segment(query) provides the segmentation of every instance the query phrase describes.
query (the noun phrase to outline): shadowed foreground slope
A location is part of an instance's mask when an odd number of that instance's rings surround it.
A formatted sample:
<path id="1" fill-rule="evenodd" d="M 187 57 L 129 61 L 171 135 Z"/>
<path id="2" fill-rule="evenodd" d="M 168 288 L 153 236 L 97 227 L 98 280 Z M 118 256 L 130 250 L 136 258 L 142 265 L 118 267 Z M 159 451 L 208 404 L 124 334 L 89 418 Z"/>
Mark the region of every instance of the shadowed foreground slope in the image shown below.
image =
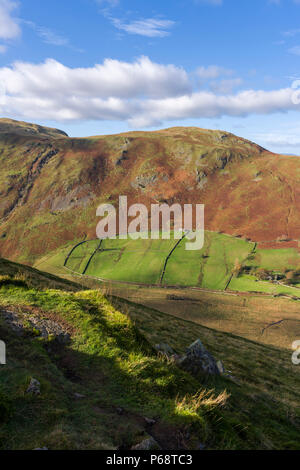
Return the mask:
<path id="1" fill-rule="evenodd" d="M 120 299 L 104 296 L 99 290 L 78 291 L 74 285 L 74 291 L 52 288 L 65 280 L 49 279 L 49 285 L 39 287 L 32 273 L 20 267 L 18 275 L 12 273 L 8 262 L 0 264 L 0 337 L 7 344 L 7 366 L 1 366 L 0 385 L 0 449 L 31 449 L 45 446 L 50 449 L 101 449 L 128 448 L 150 435 L 165 449 L 184 449 L 199 448 L 204 444 L 206 449 L 260 449 L 299 448 L 299 369 L 291 364 L 290 358 L 286 352 L 202 327 L 161 313 Z M 234 381 L 225 377 L 197 380 L 156 354 L 152 345 L 166 340 L 179 353 L 197 337 L 201 338 L 210 351 L 224 362 L 226 368 L 232 370 Z M 54 335 L 44 335 L 30 322 L 37 321 L 52 321 L 68 334 L 69 341 L 59 342 Z M 40 382 L 40 394 L 25 393 L 32 377 Z M 24 326 L 16 329 L 6 321 L 14 315 Z M 156 420 L 151 425 L 145 418 Z"/>

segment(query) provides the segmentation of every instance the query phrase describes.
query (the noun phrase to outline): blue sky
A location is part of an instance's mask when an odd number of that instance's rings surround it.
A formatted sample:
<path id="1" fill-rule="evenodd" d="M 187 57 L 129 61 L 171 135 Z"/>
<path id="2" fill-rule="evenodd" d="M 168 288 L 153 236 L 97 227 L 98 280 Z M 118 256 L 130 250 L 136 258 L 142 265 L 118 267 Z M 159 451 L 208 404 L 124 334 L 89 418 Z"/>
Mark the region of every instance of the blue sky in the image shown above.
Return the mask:
<path id="1" fill-rule="evenodd" d="M 29 0 L 0 0 L 0 115 L 62 128 L 72 136 L 81 136 L 112 133 L 135 129 L 149 130 L 180 125 L 226 130 L 255 141 L 273 151 L 300 154 L 300 99 L 297 91 L 300 86 L 295 80 L 300 78 L 300 0 L 146 0 Z"/>

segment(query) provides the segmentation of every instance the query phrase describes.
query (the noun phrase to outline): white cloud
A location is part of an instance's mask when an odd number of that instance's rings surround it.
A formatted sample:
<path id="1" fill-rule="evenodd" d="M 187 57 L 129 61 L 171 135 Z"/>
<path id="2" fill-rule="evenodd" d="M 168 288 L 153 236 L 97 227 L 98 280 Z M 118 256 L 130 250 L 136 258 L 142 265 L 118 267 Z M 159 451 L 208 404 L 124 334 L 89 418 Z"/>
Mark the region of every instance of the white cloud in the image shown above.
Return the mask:
<path id="1" fill-rule="evenodd" d="M 230 93 L 236 88 L 241 86 L 243 82 L 244 81 L 240 78 L 235 78 L 231 79 L 225 79 L 211 82 L 210 85 L 211 90 L 217 93 L 226 94 Z"/>
<path id="2" fill-rule="evenodd" d="M 48 28 L 41 26 L 38 25 L 31 21 L 25 20 L 21 20 L 21 22 L 35 31 L 39 37 L 41 37 L 45 43 L 58 46 L 65 46 L 69 45 L 69 40 L 61 35 L 57 34 Z"/>
<path id="3" fill-rule="evenodd" d="M 170 65 L 162 65 L 151 62 L 149 58 L 143 56 L 132 63 L 122 62 L 117 60 L 107 59 L 101 64 L 97 64 L 91 68 L 69 68 L 53 59 L 48 59 L 43 63 L 37 65 L 25 62 L 17 62 L 10 67 L 0 68 L 0 80 L 6 87 L 7 93 L 16 96 L 41 96 L 46 93 L 48 98 L 55 98 L 65 96 L 99 98 L 115 97 L 122 98 L 136 98 L 140 96 L 146 96 L 154 98 L 178 95 L 189 92 L 191 89 L 187 73 L 181 68 Z"/>
<path id="4" fill-rule="evenodd" d="M 119 19 L 115 18 L 111 18 L 112 23 L 117 29 L 122 30 L 130 34 L 134 34 L 149 37 L 164 37 L 169 35 L 171 33 L 167 30 L 174 26 L 175 22 L 170 20 L 166 20 L 155 18 L 151 18 L 136 20 L 127 23 Z"/>
<path id="5" fill-rule="evenodd" d="M 255 141 L 263 141 L 266 145 L 273 146 L 279 148 L 285 148 L 289 147 L 291 148 L 295 147 L 296 148 L 300 148 L 299 128 L 296 135 L 296 133 L 287 132 L 283 134 L 279 129 L 278 132 L 263 133 L 259 133 L 254 136 Z"/>
<path id="6" fill-rule="evenodd" d="M 118 0 L 96 0 L 96 4 L 97 3 L 102 6 L 105 5 L 110 7 L 113 8 L 119 5 L 120 1 Z"/>
<path id="7" fill-rule="evenodd" d="M 114 17 L 112 11 L 115 7 L 119 6 L 121 0 L 95 0 L 97 4 L 101 6 L 100 13 L 111 22 L 114 27 L 129 34 L 139 35 L 153 38 L 154 37 L 164 37 L 170 35 L 170 29 L 175 25 L 174 21 L 158 17 L 148 18 L 141 18 L 130 20 L 125 20 L 121 18 Z"/>
<path id="8" fill-rule="evenodd" d="M 78 52 L 83 52 L 83 50 L 75 47 L 71 44 L 69 38 L 57 33 L 51 29 L 43 26 L 40 26 L 35 23 L 31 21 L 21 19 L 21 23 L 29 27 L 41 38 L 44 43 L 56 46 L 60 46 L 67 47 Z"/>
<path id="9" fill-rule="evenodd" d="M 242 91 L 234 95 L 216 95 L 211 92 L 195 92 L 191 94 L 173 98 L 168 98 L 160 100 L 149 100 L 141 104 L 141 112 L 136 115 L 130 122 L 134 127 L 149 125 L 153 122 L 157 123 L 165 120 L 177 120 L 189 118 L 215 118 L 225 116 L 246 116 L 252 114 L 269 114 L 279 112 L 285 112 L 292 109 L 299 111 L 300 107 L 292 103 L 292 89 L 282 89 L 273 91 L 251 90 Z"/>
<path id="10" fill-rule="evenodd" d="M 191 80 L 184 70 L 173 65 L 162 65 L 152 62 L 148 57 L 142 57 L 131 63 L 108 59 L 92 68 L 69 68 L 51 58 L 40 64 L 23 63 L 19 62 L 9 67 L 0 67 L 0 82 L 6 91 L 0 102 L 0 114 L 19 118 L 63 121 L 61 120 L 126 120 L 132 127 L 144 127 L 158 124 L 163 121 L 180 120 L 191 118 L 217 118 L 223 116 L 246 116 L 252 114 L 268 114 L 292 110 L 300 112 L 300 106 L 293 104 L 292 95 L 295 91 L 289 88 L 270 91 L 256 90 L 246 90 L 234 93 L 217 94 L 211 91 L 192 90 Z M 230 83 L 239 86 L 241 82 Z"/>
<path id="11" fill-rule="evenodd" d="M 213 5 L 218 6 L 223 4 L 223 0 L 194 0 L 195 3 L 198 4 L 204 3 Z"/>
<path id="12" fill-rule="evenodd" d="M 58 46 L 67 46 L 69 43 L 69 39 L 62 36 L 57 34 L 48 28 L 42 27 L 37 26 L 36 29 L 38 35 L 42 38 L 45 43 Z"/>
<path id="13" fill-rule="evenodd" d="M 289 49 L 288 52 L 295 55 L 300 55 L 300 46 L 298 45 L 299 46 L 295 46 Z"/>
<path id="14" fill-rule="evenodd" d="M 285 31 L 282 33 L 283 35 L 289 37 L 293 37 L 299 34 L 300 33 L 300 29 L 299 28 L 297 29 L 293 29 Z"/>
<path id="15" fill-rule="evenodd" d="M 17 19 L 13 17 L 13 13 L 17 7 L 18 3 L 14 1 L 10 0 L 0 0 L 0 38 L 6 40 L 15 38 L 19 36 L 21 31 L 18 23 Z"/>
<path id="16" fill-rule="evenodd" d="M 229 76 L 233 74 L 234 73 L 232 70 L 217 66 L 218 65 L 210 65 L 212 66 L 204 67 L 198 67 L 196 71 L 196 75 L 201 79 L 204 80 L 211 79 L 215 79 L 221 76 Z"/>
<path id="17" fill-rule="evenodd" d="M 281 4 L 281 0 L 268 0 L 269 3 L 273 4 L 277 4 L 277 5 Z M 293 3 L 298 4 L 300 5 L 300 0 L 293 0 Z"/>

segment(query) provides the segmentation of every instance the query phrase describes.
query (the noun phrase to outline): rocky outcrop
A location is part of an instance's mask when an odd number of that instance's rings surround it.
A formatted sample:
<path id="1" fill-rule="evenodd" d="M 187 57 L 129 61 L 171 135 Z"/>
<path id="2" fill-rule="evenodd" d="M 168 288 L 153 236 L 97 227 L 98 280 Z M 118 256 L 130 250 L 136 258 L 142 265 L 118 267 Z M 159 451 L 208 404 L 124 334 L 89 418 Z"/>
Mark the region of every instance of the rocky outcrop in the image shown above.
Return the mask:
<path id="1" fill-rule="evenodd" d="M 128 154 L 127 150 L 124 150 L 121 155 L 117 160 L 116 162 L 116 166 L 119 166 L 123 163 L 122 162 L 128 159 Z"/>
<path id="2" fill-rule="evenodd" d="M 200 375 L 228 375 L 223 364 L 220 360 L 217 361 L 205 348 L 200 339 L 198 339 L 188 347 L 184 355 L 177 355 L 174 351 L 167 343 L 159 343 L 154 346 L 155 350 L 160 354 L 174 360 L 177 365 L 197 378 Z"/>
<path id="3" fill-rule="evenodd" d="M 2 315 L 5 321 L 10 327 L 18 336 L 22 336 L 28 333 L 32 332 L 35 336 L 40 337 L 47 339 L 51 337 L 61 344 L 67 344 L 70 342 L 71 338 L 70 334 L 60 325 L 56 322 L 50 319 L 42 318 L 37 317 L 32 314 L 19 312 L 15 312 L 6 310 L 0 310 L 0 315 Z"/>
<path id="4" fill-rule="evenodd" d="M 26 391 L 26 393 L 32 394 L 34 395 L 38 395 L 41 393 L 40 389 L 41 385 L 39 381 L 33 378 L 31 378 L 30 383 Z"/>
<path id="5" fill-rule="evenodd" d="M 58 154 L 58 149 L 53 148 L 52 144 L 46 144 L 42 150 L 38 152 L 37 156 L 34 159 L 31 164 L 27 174 L 19 183 L 19 184 L 16 196 L 10 205 L 5 209 L 3 214 L 5 218 L 11 215 L 16 209 L 19 206 L 26 204 L 30 193 L 36 181 L 44 167 L 50 162 L 50 160 Z"/>
<path id="6" fill-rule="evenodd" d="M 198 339 L 187 348 L 186 353 L 182 356 L 176 359 L 176 362 L 178 366 L 190 373 L 194 376 L 204 375 L 220 375 L 220 370 L 215 359 L 206 349 L 203 345 L 200 339 Z"/>
<path id="7" fill-rule="evenodd" d="M 137 444 L 132 447 L 131 446 L 131 450 L 148 450 L 146 451 L 153 450 L 160 450 L 161 448 L 157 442 L 155 441 L 153 437 L 150 437 Z"/>
<path id="8" fill-rule="evenodd" d="M 156 351 L 164 355 L 171 356 L 175 354 L 174 350 L 166 343 L 159 343 L 161 344 L 157 344 L 153 347 L 157 350 Z"/>
<path id="9" fill-rule="evenodd" d="M 207 184 L 208 180 L 207 176 L 205 172 L 198 169 L 196 171 L 196 180 L 197 186 L 199 189 L 203 189 L 206 184 Z"/>
<path id="10" fill-rule="evenodd" d="M 151 175 L 141 175 L 136 177 L 136 178 L 132 183 L 131 181 L 131 186 L 135 189 L 145 189 L 149 186 L 153 185 L 156 181 L 157 179 L 157 175 L 155 174 Z"/>

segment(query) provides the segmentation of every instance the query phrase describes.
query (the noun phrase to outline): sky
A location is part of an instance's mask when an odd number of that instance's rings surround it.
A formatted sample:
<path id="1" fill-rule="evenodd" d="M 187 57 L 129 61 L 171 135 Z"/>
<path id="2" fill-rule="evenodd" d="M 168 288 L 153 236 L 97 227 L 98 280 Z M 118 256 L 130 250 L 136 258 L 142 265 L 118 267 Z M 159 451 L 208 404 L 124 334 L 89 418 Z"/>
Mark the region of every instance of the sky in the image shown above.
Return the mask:
<path id="1" fill-rule="evenodd" d="M 300 0 L 137 0 L 4 0 L 0 0 L 0 116 L 33 122 L 63 129 L 72 137 L 117 133 L 132 130 L 151 130 L 175 126 L 196 126 L 204 128 L 225 130 L 254 141 L 272 151 L 300 155 Z"/>

